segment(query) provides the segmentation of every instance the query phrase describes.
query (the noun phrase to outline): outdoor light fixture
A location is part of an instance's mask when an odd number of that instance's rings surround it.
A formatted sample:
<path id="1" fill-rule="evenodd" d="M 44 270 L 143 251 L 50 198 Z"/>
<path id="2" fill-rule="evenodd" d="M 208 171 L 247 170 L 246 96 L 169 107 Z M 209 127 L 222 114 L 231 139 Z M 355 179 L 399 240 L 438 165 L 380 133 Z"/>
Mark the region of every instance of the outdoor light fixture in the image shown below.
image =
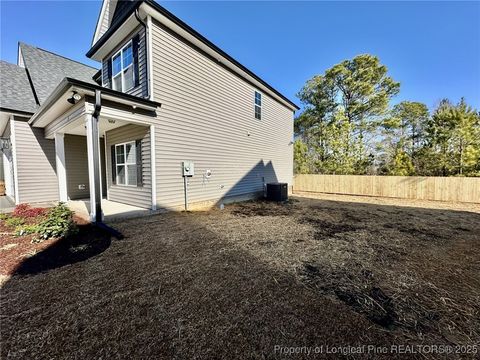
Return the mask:
<path id="1" fill-rule="evenodd" d="M 81 98 L 81 95 L 76 92 L 77 91 L 72 91 L 72 96 L 66 100 L 68 101 L 68 102 L 72 104 L 76 104 Z"/>

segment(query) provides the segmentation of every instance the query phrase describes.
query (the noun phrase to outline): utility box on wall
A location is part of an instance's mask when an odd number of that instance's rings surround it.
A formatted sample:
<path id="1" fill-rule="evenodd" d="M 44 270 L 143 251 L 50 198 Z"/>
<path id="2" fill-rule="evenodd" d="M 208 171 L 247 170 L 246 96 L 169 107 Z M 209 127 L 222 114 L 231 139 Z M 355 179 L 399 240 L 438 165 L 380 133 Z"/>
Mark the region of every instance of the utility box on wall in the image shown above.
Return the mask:
<path id="1" fill-rule="evenodd" d="M 182 164 L 182 176 L 186 177 L 190 177 L 194 176 L 194 165 L 193 161 L 183 161 Z"/>

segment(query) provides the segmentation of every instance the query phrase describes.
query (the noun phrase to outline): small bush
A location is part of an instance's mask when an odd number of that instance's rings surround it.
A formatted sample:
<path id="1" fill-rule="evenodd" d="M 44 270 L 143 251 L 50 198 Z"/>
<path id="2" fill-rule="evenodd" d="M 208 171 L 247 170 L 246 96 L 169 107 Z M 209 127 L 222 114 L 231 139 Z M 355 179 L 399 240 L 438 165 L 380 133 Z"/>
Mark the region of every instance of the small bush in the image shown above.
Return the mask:
<path id="1" fill-rule="evenodd" d="M 18 236 L 23 236 L 36 233 L 38 232 L 38 225 L 34 224 L 30 224 L 32 225 L 25 225 L 17 226 L 17 228 L 15 230 L 15 235 Z"/>
<path id="2" fill-rule="evenodd" d="M 42 241 L 50 238 L 61 237 L 65 237 L 74 234 L 79 231 L 73 219 L 73 212 L 63 203 L 59 203 L 58 205 L 50 209 L 45 220 L 42 221 L 38 226 L 37 234 L 39 235 L 38 241 Z"/>
<path id="3" fill-rule="evenodd" d="M 47 213 L 48 209 L 44 208 L 34 208 L 27 204 L 20 204 L 15 207 L 15 208 L 13 212 L 13 216 L 24 218 L 34 218 L 39 216 L 43 216 Z"/>
<path id="4" fill-rule="evenodd" d="M 10 227 L 14 227 L 15 228 L 25 223 L 25 221 L 23 218 L 17 217 L 10 217 L 5 220 L 5 224 Z"/>
<path id="5" fill-rule="evenodd" d="M 9 214 L 5 213 L 0 213 L 0 220 L 6 220 L 10 217 Z"/>

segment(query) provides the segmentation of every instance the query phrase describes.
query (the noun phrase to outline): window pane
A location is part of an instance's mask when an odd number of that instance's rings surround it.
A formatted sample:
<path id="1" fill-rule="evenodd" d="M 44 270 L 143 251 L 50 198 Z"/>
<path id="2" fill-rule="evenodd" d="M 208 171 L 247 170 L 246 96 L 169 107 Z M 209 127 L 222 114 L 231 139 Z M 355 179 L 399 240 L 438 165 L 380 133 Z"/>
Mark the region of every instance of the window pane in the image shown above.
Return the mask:
<path id="1" fill-rule="evenodd" d="M 125 163 L 124 148 L 123 144 L 118 146 L 116 146 L 116 162 L 117 164 L 121 164 Z"/>
<path id="2" fill-rule="evenodd" d="M 135 143 L 128 143 L 130 144 L 126 144 L 126 151 L 127 159 L 127 163 L 134 164 L 136 164 L 136 148 Z"/>
<path id="3" fill-rule="evenodd" d="M 137 165 L 127 165 L 128 183 L 128 185 L 137 185 Z"/>
<path id="4" fill-rule="evenodd" d="M 125 185 L 125 166 L 123 165 L 119 165 L 121 166 L 117 166 L 117 170 L 116 179 L 117 184 L 124 185 Z"/>
<path id="5" fill-rule="evenodd" d="M 120 54 L 117 54 L 112 60 L 112 74 L 115 75 L 121 72 L 121 61 Z"/>
<path id="6" fill-rule="evenodd" d="M 261 106 L 261 94 L 257 92 L 255 92 L 255 104 Z"/>
<path id="7" fill-rule="evenodd" d="M 113 89 L 118 91 L 122 91 L 122 85 L 121 74 L 117 75 L 119 76 L 113 78 Z"/>
<path id="8" fill-rule="evenodd" d="M 123 60 L 123 68 L 125 68 L 131 64 L 132 64 L 133 60 L 133 57 L 132 44 L 131 44 L 124 48 L 122 52 Z"/>
<path id="9" fill-rule="evenodd" d="M 259 106 L 255 106 L 255 118 L 261 120 L 261 108 Z"/>
<path id="10" fill-rule="evenodd" d="M 133 66 L 130 66 L 129 68 L 124 71 L 124 84 L 125 88 L 124 91 L 131 89 L 134 85 L 134 75 Z"/>

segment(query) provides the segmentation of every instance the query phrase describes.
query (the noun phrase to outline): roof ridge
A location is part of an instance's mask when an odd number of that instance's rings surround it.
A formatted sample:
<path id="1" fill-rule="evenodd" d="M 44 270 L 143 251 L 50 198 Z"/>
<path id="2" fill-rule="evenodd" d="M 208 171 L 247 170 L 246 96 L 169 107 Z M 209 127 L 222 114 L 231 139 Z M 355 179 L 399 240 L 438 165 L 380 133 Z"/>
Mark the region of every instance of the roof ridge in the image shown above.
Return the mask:
<path id="1" fill-rule="evenodd" d="M 47 50 L 37 46 L 28 44 L 24 42 L 19 41 L 19 45 L 26 45 L 26 46 L 34 48 L 53 55 L 64 59 L 90 68 L 98 71 L 99 69 L 90 65 L 85 64 L 81 62 L 53 52 L 49 50 Z"/>

